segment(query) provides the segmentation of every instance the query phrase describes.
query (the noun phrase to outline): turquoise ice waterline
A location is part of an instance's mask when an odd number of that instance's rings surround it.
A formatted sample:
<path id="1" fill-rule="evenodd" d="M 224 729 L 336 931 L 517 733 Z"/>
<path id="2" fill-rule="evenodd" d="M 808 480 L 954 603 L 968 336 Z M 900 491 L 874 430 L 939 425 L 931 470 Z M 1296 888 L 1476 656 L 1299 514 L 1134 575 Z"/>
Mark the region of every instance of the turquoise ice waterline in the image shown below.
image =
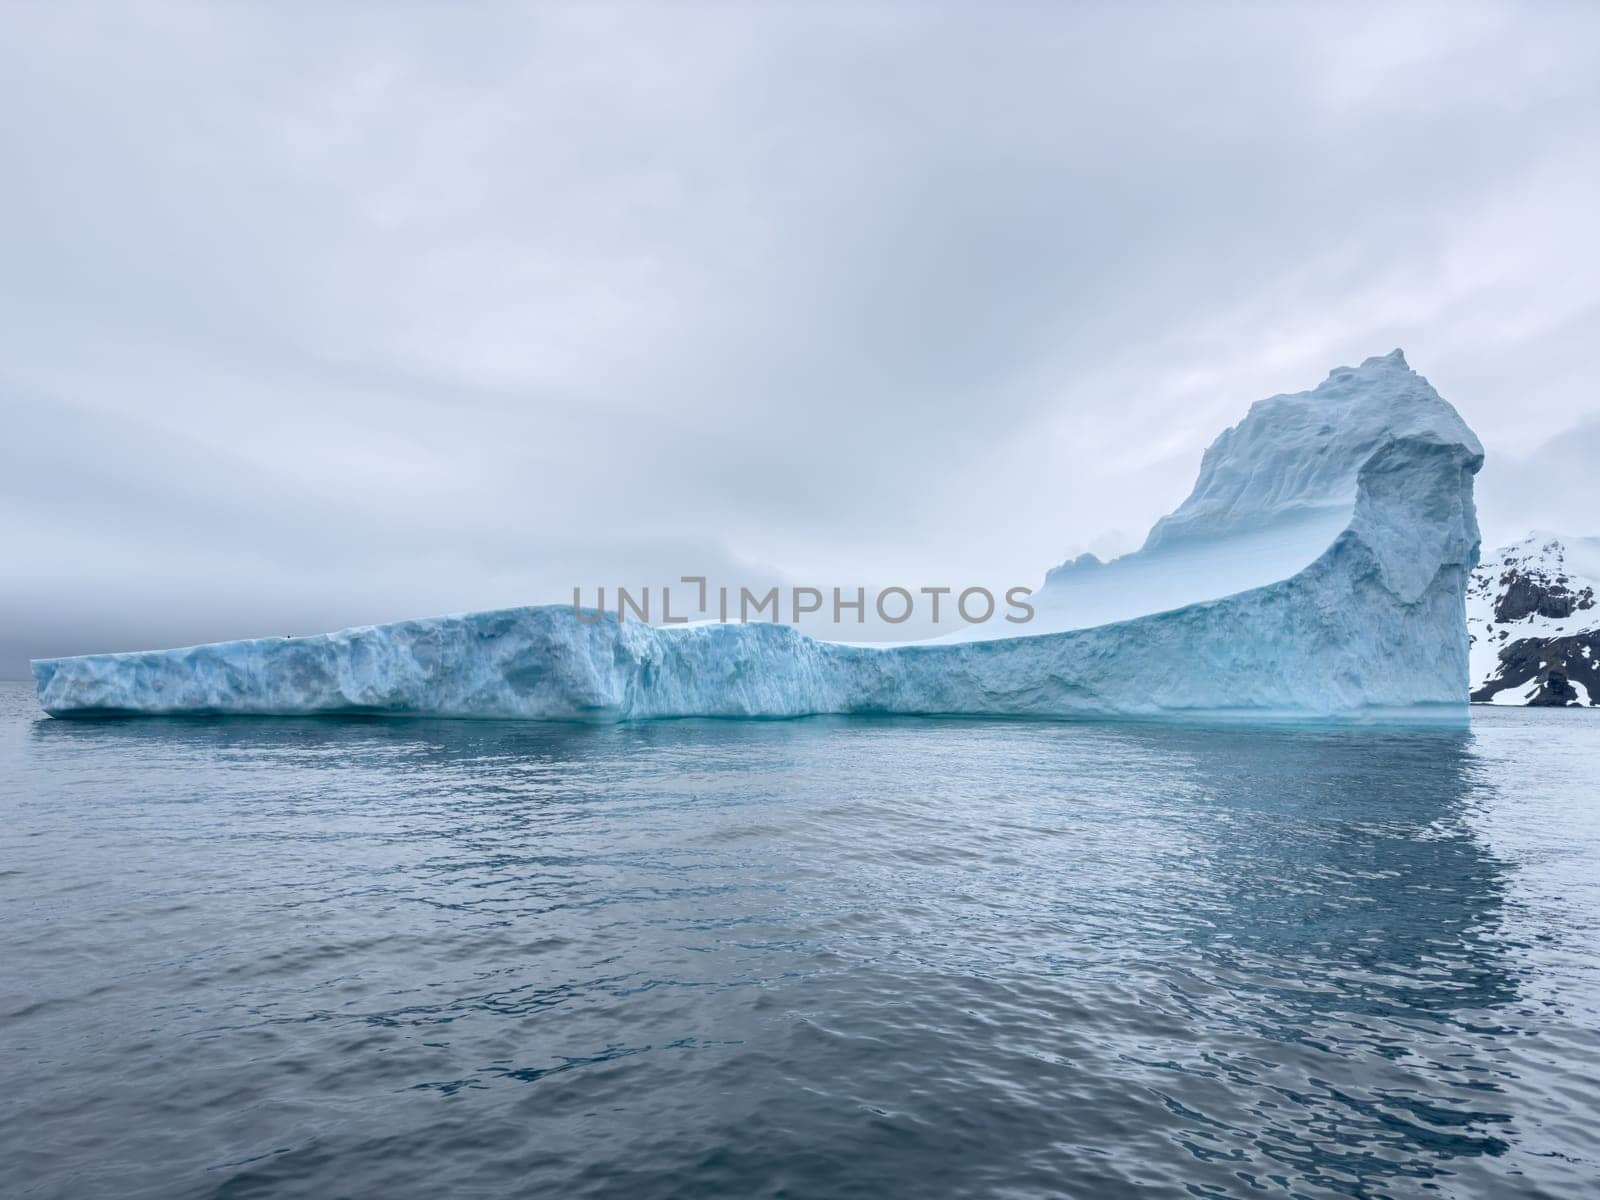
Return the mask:
<path id="1" fill-rule="evenodd" d="M 664 717 L 780 717 L 816 714 L 935 714 L 1073 717 L 1438 720 L 1465 724 L 1468 675 L 1463 596 L 1479 545 L 1471 488 L 1483 451 L 1460 417 L 1396 354 L 1337 371 L 1315 391 L 1263 401 L 1208 451 L 1193 496 L 1157 526 L 1135 565 L 1113 563 L 1087 578 L 1071 571 L 1040 593 L 1040 613 L 1071 625 L 1073 614 L 1117 612 L 1127 597 L 1159 597 L 1159 608 L 1136 618 L 1033 636 L 881 649 L 818 641 L 780 626 L 742 625 L 660 628 L 610 619 L 585 624 L 567 607 L 526 608 L 395 623 L 309 638 L 242 641 L 177 650 L 46 660 L 34 664 L 40 703 L 52 715 L 377 713 L 604 722 Z M 1250 556 L 1204 551 L 1272 529 L 1313 529 L 1326 538 L 1326 513 L 1342 508 L 1350 515 L 1332 543 L 1305 547 L 1304 567 L 1285 579 L 1218 596 L 1247 580 Z M 1181 576 L 1180 585 L 1152 587 L 1164 564 Z"/>
<path id="2" fill-rule="evenodd" d="M 0 691 L 0 1044 L 5 1066 L 0 1152 L 11 1188 L 36 1199 L 501 1195 L 671 1197 L 1023 1195 L 1580 1196 L 1599 1178 L 1600 1056 L 1600 811 L 1592 801 L 1600 712 L 1477 712 L 1471 730 L 1303 732 L 990 721 L 667 722 L 601 726 L 379 719 L 53 722 L 19 685 Z"/>

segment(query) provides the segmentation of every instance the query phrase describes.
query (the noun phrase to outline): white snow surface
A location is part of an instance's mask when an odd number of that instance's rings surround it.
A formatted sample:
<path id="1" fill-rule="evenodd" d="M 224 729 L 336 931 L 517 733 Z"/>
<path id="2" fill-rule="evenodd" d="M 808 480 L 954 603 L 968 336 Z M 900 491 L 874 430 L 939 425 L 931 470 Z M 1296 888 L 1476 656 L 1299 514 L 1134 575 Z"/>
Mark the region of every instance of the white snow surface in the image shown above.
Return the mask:
<path id="1" fill-rule="evenodd" d="M 1463 597 L 1479 546 L 1471 489 L 1483 450 L 1457 414 L 1397 352 L 1333 372 L 1315 391 L 1263 400 L 1207 450 L 1193 495 L 1154 527 L 1142 550 L 1105 564 L 1080 562 L 1054 571 L 1037 597 L 1040 618 L 1004 637 L 883 647 L 819 641 L 782 625 L 650 626 L 608 618 L 585 624 L 566 606 L 531 607 L 409 621 L 304 638 L 241 641 L 171 650 L 40 660 L 33 664 L 41 705 L 54 716 L 386 713 L 458 717 L 606 721 L 666 717 L 787 717 L 825 713 L 1281 720 L 1336 719 L 1466 721 L 1468 669 Z"/>

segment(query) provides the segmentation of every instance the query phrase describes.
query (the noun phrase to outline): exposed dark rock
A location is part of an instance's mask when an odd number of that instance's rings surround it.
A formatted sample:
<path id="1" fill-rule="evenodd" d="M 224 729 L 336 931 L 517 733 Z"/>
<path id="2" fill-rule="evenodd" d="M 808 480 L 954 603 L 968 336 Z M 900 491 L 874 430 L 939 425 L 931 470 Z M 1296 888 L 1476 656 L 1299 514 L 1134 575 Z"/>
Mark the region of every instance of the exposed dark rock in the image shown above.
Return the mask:
<path id="1" fill-rule="evenodd" d="M 1579 610 L 1592 608 L 1595 602 L 1592 587 L 1574 591 L 1567 576 L 1561 575 L 1551 577 L 1537 571 L 1525 573 L 1512 569 L 1501 575 L 1502 591 L 1495 604 L 1494 618 L 1497 623 L 1509 623 L 1533 615 L 1554 619 L 1566 618 Z"/>
<path id="2" fill-rule="evenodd" d="M 1580 703 L 1579 695 L 1569 682 L 1564 672 L 1559 669 L 1552 669 L 1548 673 L 1535 696 L 1528 702 L 1528 706 L 1538 706 L 1561 707 Z"/>
<path id="3" fill-rule="evenodd" d="M 1470 695 L 1473 701 L 1491 701 L 1496 694 L 1509 689 L 1521 690 L 1537 682 L 1539 690 L 1525 702 L 1531 706 L 1562 706 L 1582 703 L 1582 698 L 1573 681 L 1583 684 L 1592 704 L 1600 700 L 1600 630 L 1559 638 L 1520 638 L 1499 650 L 1498 668 L 1494 676 Z"/>

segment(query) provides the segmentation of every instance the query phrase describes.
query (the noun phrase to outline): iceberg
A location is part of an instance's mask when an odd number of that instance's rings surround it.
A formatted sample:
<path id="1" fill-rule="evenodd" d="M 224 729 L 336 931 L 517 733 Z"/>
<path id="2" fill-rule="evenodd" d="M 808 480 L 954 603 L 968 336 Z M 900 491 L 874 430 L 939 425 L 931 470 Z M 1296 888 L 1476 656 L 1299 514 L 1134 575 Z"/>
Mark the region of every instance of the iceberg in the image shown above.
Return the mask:
<path id="1" fill-rule="evenodd" d="M 601 722 L 674 717 L 778 718 L 818 714 L 992 715 L 1047 718 L 1467 721 L 1469 673 L 1464 594 L 1480 545 L 1471 491 L 1484 451 L 1463 420 L 1397 352 L 1337 370 L 1312 391 L 1261 400 L 1206 451 L 1192 495 L 1154 526 L 1141 550 L 1106 563 L 1084 558 L 1052 571 L 1037 595 L 1038 619 L 1010 636 L 984 637 L 972 629 L 946 640 L 885 646 L 827 642 L 777 624 L 707 624 L 661 627 L 615 619 L 580 620 L 569 605 L 528 607 L 398 622 L 303 638 L 246 640 L 178 649 L 34 661 L 39 702 L 52 716 L 373 714 Z"/>

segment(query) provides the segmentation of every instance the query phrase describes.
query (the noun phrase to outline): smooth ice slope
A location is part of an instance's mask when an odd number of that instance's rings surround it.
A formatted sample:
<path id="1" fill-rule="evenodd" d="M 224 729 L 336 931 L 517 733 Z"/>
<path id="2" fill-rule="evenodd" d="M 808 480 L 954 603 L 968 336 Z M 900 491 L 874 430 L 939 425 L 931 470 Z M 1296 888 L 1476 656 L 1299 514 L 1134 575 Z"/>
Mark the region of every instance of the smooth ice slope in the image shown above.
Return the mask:
<path id="1" fill-rule="evenodd" d="M 1096 568 L 1069 567 L 1064 576 L 1127 572 L 1145 616 L 1098 625 L 1126 585 L 1073 595 L 1071 580 L 1055 571 L 1046 592 L 1065 589 L 1068 598 L 1050 612 L 1062 631 L 990 640 L 880 648 L 817 641 L 782 625 L 659 628 L 609 619 L 583 625 L 566 606 L 513 609 L 360 628 L 312 638 L 245 641 L 167 651 L 42 660 L 33 664 L 42 705 L 55 716 L 209 713 L 270 714 L 378 713 L 599 721 L 681 716 L 781 717 L 820 713 L 986 714 L 1072 717 L 1384 718 L 1465 721 L 1468 673 L 1462 596 L 1478 550 L 1471 481 L 1483 458 L 1477 438 L 1397 352 L 1334 372 L 1316 391 L 1264 400 L 1207 451 L 1194 495 L 1155 527 L 1139 554 Z"/>

